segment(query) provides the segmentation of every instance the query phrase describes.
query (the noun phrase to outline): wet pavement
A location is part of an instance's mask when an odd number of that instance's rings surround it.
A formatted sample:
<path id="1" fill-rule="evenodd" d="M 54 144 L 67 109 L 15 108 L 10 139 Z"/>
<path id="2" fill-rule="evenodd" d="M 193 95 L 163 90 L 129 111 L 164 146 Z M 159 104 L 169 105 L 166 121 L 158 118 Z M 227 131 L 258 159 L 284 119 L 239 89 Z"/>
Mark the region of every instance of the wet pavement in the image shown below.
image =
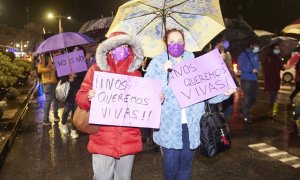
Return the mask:
<path id="1" fill-rule="evenodd" d="M 278 97 L 279 107 L 278 117 L 274 119 L 267 118 L 268 97 L 265 91 L 260 90 L 259 97 L 252 111 L 251 116 L 253 124 L 244 124 L 238 109 L 240 106 L 241 93 L 236 93 L 236 104 L 233 116 L 230 118 L 229 123 L 232 139 L 232 148 L 228 151 L 211 158 L 202 157 L 196 153 L 196 157 L 193 163 L 192 180 L 203 179 L 211 179 L 215 180 L 222 179 L 258 179 L 280 179 L 285 180 L 300 179 L 300 167 L 297 167 L 300 162 L 300 138 L 297 134 L 297 129 L 295 123 L 289 120 L 292 114 L 293 107 L 287 106 L 288 100 L 288 96 L 291 90 L 290 86 L 283 86 Z M 91 155 L 87 152 L 86 147 L 88 139 L 88 135 L 80 134 L 80 138 L 75 140 L 68 135 L 64 135 L 60 133 L 60 124 L 52 122 L 52 126 L 46 127 L 42 126 L 44 97 L 43 96 L 36 99 L 32 102 L 22 123 L 19 127 L 15 140 L 0 170 L 0 180 L 25 179 L 54 179 L 71 180 L 92 179 L 92 172 Z M 133 169 L 132 180 L 158 180 L 162 179 L 162 161 L 161 154 L 145 144 L 142 152 L 136 155 Z M 295 101 L 300 103 L 300 94 Z M 60 115 L 62 112 L 62 108 L 60 108 Z"/>

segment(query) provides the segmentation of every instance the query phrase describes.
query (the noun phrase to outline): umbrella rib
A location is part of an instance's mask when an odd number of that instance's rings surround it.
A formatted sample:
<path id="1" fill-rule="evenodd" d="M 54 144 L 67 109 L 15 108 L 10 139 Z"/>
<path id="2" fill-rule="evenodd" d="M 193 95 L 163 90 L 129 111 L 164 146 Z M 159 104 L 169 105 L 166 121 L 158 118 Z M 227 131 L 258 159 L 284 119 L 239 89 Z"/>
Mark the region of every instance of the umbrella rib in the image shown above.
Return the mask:
<path id="1" fill-rule="evenodd" d="M 191 15 L 200 16 L 204 16 L 204 14 L 200 14 L 190 13 L 184 12 L 174 11 L 170 11 L 171 13 L 170 14 L 174 13 L 181 14 Z"/>
<path id="2" fill-rule="evenodd" d="M 182 2 L 169 7 L 168 8 L 168 9 L 172 9 L 173 8 L 181 5 L 187 2 L 188 1 L 190 0 L 186 0 Z"/>
<path id="3" fill-rule="evenodd" d="M 148 25 L 149 27 L 149 23 L 150 25 L 158 16 L 158 15 L 155 17 L 145 25 L 142 29 L 138 31 L 136 35 L 137 35 L 143 31 Z"/>
<path id="4" fill-rule="evenodd" d="M 160 8 L 154 6 L 141 2 L 138 3 L 152 8 L 158 10 L 160 10 Z"/>
<path id="5" fill-rule="evenodd" d="M 192 34 L 191 35 L 192 37 L 195 41 L 199 48 L 200 48 L 199 44 L 198 44 L 196 39 L 193 34 L 194 33 L 191 33 L 191 31 L 187 30 L 189 29 L 187 28 L 183 25 L 181 24 L 183 23 L 178 22 L 176 19 L 171 16 L 168 16 L 172 19 L 182 27 L 189 32 Z"/>

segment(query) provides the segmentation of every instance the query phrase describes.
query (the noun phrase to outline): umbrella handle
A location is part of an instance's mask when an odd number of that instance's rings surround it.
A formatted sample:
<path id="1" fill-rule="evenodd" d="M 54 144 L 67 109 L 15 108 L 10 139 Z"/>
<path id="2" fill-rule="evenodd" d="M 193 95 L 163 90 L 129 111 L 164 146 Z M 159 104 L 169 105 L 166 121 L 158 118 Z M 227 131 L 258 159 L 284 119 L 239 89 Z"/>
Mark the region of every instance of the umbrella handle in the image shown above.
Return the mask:
<path id="1" fill-rule="evenodd" d="M 171 70 L 173 69 L 169 68 L 166 70 L 168 71 L 167 74 L 167 86 L 169 83 L 169 79 L 170 73 L 173 71 Z"/>
<path id="2" fill-rule="evenodd" d="M 52 53 L 48 53 L 50 54 L 50 58 L 52 63 L 54 62 L 53 58 Z"/>

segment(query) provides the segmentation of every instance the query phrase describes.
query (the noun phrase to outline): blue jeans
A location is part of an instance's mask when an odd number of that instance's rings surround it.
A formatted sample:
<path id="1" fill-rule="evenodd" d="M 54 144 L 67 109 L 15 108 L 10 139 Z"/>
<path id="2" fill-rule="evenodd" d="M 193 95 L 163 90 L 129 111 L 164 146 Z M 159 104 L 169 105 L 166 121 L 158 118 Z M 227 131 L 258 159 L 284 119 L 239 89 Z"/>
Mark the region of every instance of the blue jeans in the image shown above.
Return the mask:
<path id="1" fill-rule="evenodd" d="M 245 118 L 249 118 L 249 112 L 251 108 L 254 104 L 256 101 L 257 96 L 258 92 L 258 88 L 257 81 L 251 80 L 242 80 L 241 83 L 241 87 L 244 93 L 244 98 L 242 106 L 242 112 Z"/>
<path id="2" fill-rule="evenodd" d="M 194 153 L 195 151 L 190 149 L 189 146 L 190 145 L 189 138 L 189 134 L 188 129 L 186 124 L 182 124 L 182 131 L 183 149 L 177 150 L 179 149 L 170 149 L 162 147 L 163 153 L 163 172 L 164 180 L 189 180 L 190 178 L 192 168 L 192 164 L 194 157 Z"/>
<path id="3" fill-rule="evenodd" d="M 54 116 L 58 116 L 58 102 L 56 98 L 55 97 L 55 91 L 57 84 L 46 83 L 48 84 L 43 84 L 43 88 L 46 99 L 46 101 L 44 105 L 44 122 L 49 122 L 49 114 L 51 106 L 52 101 L 53 103 L 53 110 Z"/>
<path id="4" fill-rule="evenodd" d="M 72 114 L 71 115 L 71 129 L 75 130 L 76 129 L 74 125 L 73 124 L 73 118 L 77 105 L 75 102 L 71 103 L 71 102 L 66 101 L 64 105 L 64 108 L 62 116 L 62 122 L 61 122 L 64 126 L 67 122 L 67 120 L 70 112 L 70 110 Z"/>

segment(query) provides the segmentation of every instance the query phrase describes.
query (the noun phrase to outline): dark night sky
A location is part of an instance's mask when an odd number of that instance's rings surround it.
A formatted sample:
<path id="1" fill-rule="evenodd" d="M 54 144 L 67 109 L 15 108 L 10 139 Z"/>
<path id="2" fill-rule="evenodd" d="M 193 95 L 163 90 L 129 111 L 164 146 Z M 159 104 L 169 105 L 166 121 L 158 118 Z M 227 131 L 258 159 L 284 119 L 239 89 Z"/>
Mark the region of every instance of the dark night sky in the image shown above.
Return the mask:
<path id="1" fill-rule="evenodd" d="M 85 22 L 91 19 L 98 18 L 102 16 L 111 16 L 112 12 L 116 13 L 118 7 L 128 1 L 124 0 L 0 0 L 0 24 L 7 24 L 14 27 L 19 28 L 23 28 L 27 21 L 26 6 L 29 10 L 28 15 L 29 22 L 34 21 L 42 24 L 50 28 L 55 23 L 55 27 L 58 26 L 57 21 L 56 22 L 52 20 L 52 22 L 48 19 L 46 19 L 46 15 L 49 11 L 66 16 L 72 16 L 72 22 L 66 22 L 66 20 L 63 20 L 63 27 L 75 30 L 79 30 L 72 28 L 77 28 Z"/>
<path id="2" fill-rule="evenodd" d="M 27 21 L 26 6 L 29 10 L 28 15 L 28 20 L 40 23 L 47 28 L 51 29 L 58 27 L 57 21 L 50 21 L 46 19 L 46 13 L 50 11 L 60 13 L 65 16 L 71 15 L 73 20 L 69 22 L 63 21 L 63 26 L 65 31 L 77 31 L 82 24 L 88 20 L 101 17 L 101 15 L 106 16 L 111 16 L 112 12 L 116 13 L 118 6 L 126 2 L 126 0 L 0 0 L 0 24 L 7 24 L 14 27 L 23 28 Z M 219 0 L 222 8 L 223 17 L 236 18 L 242 13 L 244 19 L 255 29 L 263 29 L 279 33 L 281 29 L 292 21 L 300 17 L 300 5 L 299 0 Z M 239 9 L 239 5 L 242 5 Z"/>

